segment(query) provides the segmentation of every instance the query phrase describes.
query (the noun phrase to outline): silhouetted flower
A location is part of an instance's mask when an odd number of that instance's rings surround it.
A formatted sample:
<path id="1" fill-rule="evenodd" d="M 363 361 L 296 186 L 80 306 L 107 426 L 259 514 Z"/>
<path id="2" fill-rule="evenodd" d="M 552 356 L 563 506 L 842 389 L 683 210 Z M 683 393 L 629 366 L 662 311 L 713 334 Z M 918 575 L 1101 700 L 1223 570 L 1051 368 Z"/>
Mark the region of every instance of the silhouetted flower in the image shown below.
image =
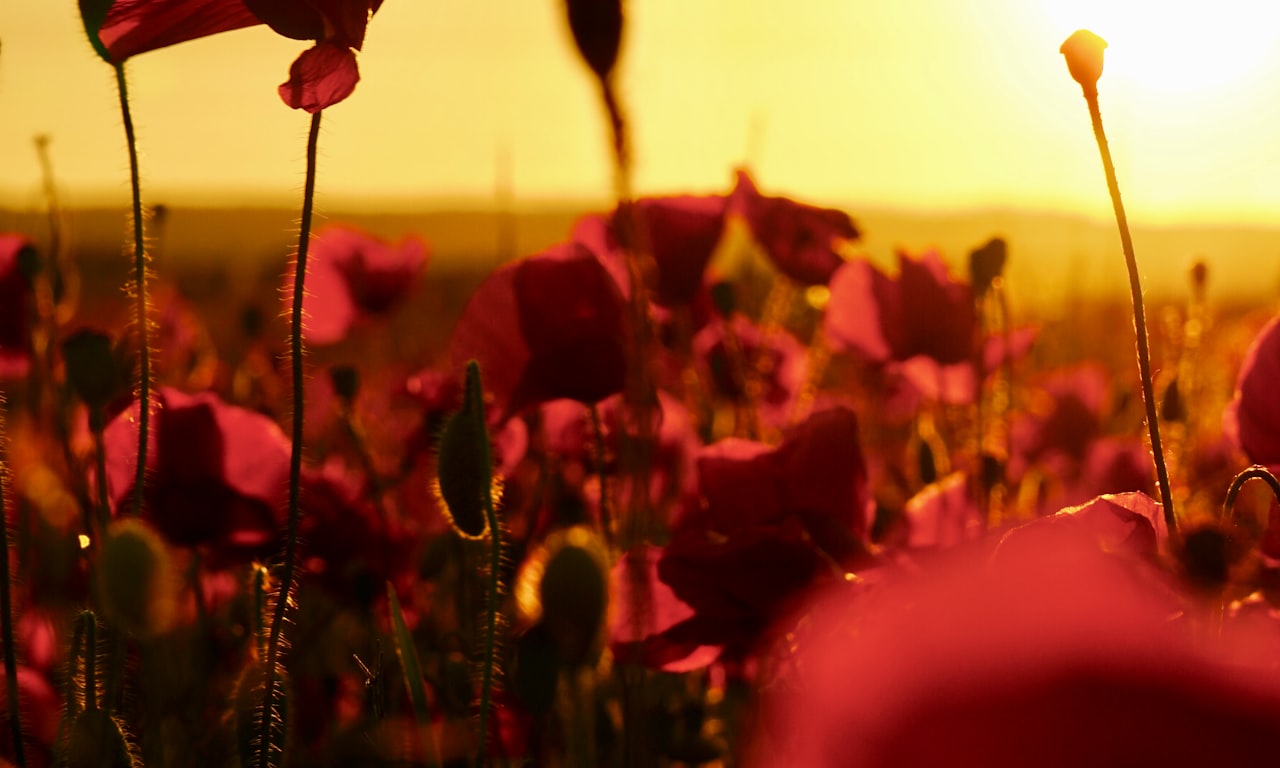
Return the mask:
<path id="1" fill-rule="evenodd" d="M 917 356 L 926 356 L 941 364 L 951 364 L 971 361 L 974 353 L 975 317 L 971 288 L 968 284 L 952 279 L 937 253 L 928 252 L 918 260 L 899 252 L 900 272 L 896 279 L 889 277 L 864 260 L 850 262 L 841 267 L 831 280 L 831 296 L 826 309 L 823 327 L 836 349 L 855 351 L 874 362 L 904 361 Z"/>
<path id="2" fill-rule="evenodd" d="M 219 33 L 263 23 L 242 0 L 80 0 L 79 6 L 88 37 L 96 52 L 109 63 L 118 64 L 137 54 Z"/>
<path id="3" fill-rule="evenodd" d="M 640 229 L 640 241 L 652 256 L 656 270 L 651 288 L 651 300 L 659 306 L 670 307 L 690 304 L 702 287 L 704 273 L 724 229 L 727 201 L 724 196 L 687 196 L 641 198 L 632 205 L 633 220 Z M 602 260 L 618 282 L 624 294 L 629 295 L 630 286 L 625 255 L 619 248 L 617 233 L 619 212 L 609 215 L 588 215 L 575 224 L 572 239 L 588 247 Z"/>
<path id="4" fill-rule="evenodd" d="M 484 280 L 468 301 L 450 342 L 450 357 L 459 371 L 472 357 L 479 362 L 486 391 L 495 398 L 489 412 L 499 422 L 528 407 L 562 397 L 592 403 L 622 390 L 625 376 L 626 344 L 623 297 L 602 264 L 583 246 L 570 242 L 499 268 Z"/>
<path id="5" fill-rule="evenodd" d="M 622 5 L 620 0 L 566 0 L 566 7 L 570 28 L 579 52 L 589 67 L 601 81 L 607 80 L 616 62 L 620 47 L 623 23 Z"/>
<path id="6" fill-rule="evenodd" d="M 383 0 L 244 0 L 246 4 L 261 21 L 283 36 L 300 40 L 316 40 L 316 45 L 301 54 L 291 67 L 289 79 L 279 87 L 280 96 L 289 107 L 314 113 L 341 101 L 351 94 L 360 78 L 355 52 L 362 48 L 369 19 L 381 6 Z"/>
<path id="7" fill-rule="evenodd" d="M 389 313 L 410 294 L 427 262 L 427 245 L 419 238 L 410 235 L 392 244 L 351 227 L 329 225 L 312 238 L 309 254 L 307 285 L 303 300 L 304 311 L 307 317 L 303 334 L 309 343 L 320 345 L 332 344 L 343 340 L 356 325 Z M 292 282 L 286 290 L 286 304 L 292 303 Z"/>
<path id="8" fill-rule="evenodd" d="M 25 375 L 30 365 L 31 343 L 32 284 L 24 260 L 34 256 L 34 248 L 26 236 L 10 233 L 0 234 L 0 380 L 19 377 Z"/>
<path id="9" fill-rule="evenodd" d="M 156 391 L 156 407 L 151 420 L 153 435 L 149 442 L 148 471 L 142 514 L 171 544 L 208 547 L 217 558 L 236 559 L 270 554 L 278 546 L 288 479 L 289 442 L 276 424 L 261 414 L 223 403 L 212 393 L 189 395 L 163 386 Z M 108 485 L 112 504 L 118 515 L 132 503 L 136 466 L 138 406 L 136 402 L 109 423 L 104 434 Z"/>
<path id="10" fill-rule="evenodd" d="M 859 231 L 848 215 L 842 211 L 811 206 L 783 197 L 771 197 L 762 195 L 747 172 L 741 169 L 737 173 L 737 183 L 730 199 L 730 210 L 745 219 L 754 237 L 765 249 L 778 271 L 804 285 L 827 284 L 844 260 L 835 250 L 836 240 L 853 240 L 859 238 Z"/>

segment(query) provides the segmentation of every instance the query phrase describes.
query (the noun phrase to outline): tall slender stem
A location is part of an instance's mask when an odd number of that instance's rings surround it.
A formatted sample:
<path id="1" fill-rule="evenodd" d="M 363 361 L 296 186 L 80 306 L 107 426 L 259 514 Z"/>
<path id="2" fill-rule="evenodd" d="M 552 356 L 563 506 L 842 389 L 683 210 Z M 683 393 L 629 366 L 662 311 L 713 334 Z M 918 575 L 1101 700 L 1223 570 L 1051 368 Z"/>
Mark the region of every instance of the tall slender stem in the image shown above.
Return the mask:
<path id="1" fill-rule="evenodd" d="M 139 441 L 132 510 L 135 515 L 141 513 L 149 438 L 151 381 L 147 281 L 147 257 L 145 249 L 143 212 L 141 200 L 139 166 L 135 131 L 129 104 L 127 85 L 123 63 L 116 63 L 115 70 L 130 165 L 130 178 L 132 198 L 132 220 L 134 255 L 133 294 L 139 365 L 139 383 L 138 387 L 139 415 L 138 419 Z"/>
<path id="2" fill-rule="evenodd" d="M 5 461 L 4 398 L 0 392 L 0 525 L 3 529 L 3 549 L 0 553 L 0 613 L 0 640 L 3 644 L 3 658 L 9 720 L 15 765 L 25 768 L 26 763 L 21 722 L 11 594 L 9 551 L 10 543 L 6 512 L 7 465 Z"/>
<path id="3" fill-rule="evenodd" d="M 1099 149 L 1119 231 L 1128 272 L 1133 310 L 1140 376 L 1147 423 L 1165 520 L 1170 536 L 1177 537 L 1177 524 L 1170 482 L 1160 437 L 1147 330 L 1141 283 L 1132 241 L 1111 155 L 1103 127 L 1096 89 L 1084 88 L 1084 95 L 1088 105 L 1094 133 Z"/>
<path id="4" fill-rule="evenodd" d="M 274 608 L 268 641 L 264 677 L 264 692 L 259 733 L 259 768 L 268 768 L 271 749 L 270 738 L 278 661 L 285 614 L 289 603 L 295 565 L 300 514 L 300 485 L 304 416 L 303 340 L 302 335 L 304 290 L 313 208 L 316 173 L 318 140 L 322 110 L 312 114 L 306 152 L 306 170 L 298 249 L 295 268 L 290 325 L 290 353 L 292 377 L 292 417 L 290 469 L 288 503 L 288 518 L 283 569 L 280 581 L 280 593 Z"/>

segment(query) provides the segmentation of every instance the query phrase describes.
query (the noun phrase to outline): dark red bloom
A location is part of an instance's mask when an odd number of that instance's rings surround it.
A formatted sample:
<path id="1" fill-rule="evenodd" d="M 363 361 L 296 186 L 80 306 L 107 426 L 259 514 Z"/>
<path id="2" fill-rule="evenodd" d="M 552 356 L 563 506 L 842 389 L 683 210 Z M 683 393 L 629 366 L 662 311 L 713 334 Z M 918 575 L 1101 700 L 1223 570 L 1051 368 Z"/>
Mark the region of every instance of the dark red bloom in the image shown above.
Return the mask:
<path id="1" fill-rule="evenodd" d="M 825 314 L 824 329 L 835 348 L 857 352 L 873 362 L 904 361 L 917 356 L 926 356 L 944 365 L 971 361 L 974 353 L 975 317 L 972 294 L 969 284 L 951 279 L 938 254 L 929 252 L 918 260 L 899 252 L 900 273 L 896 279 L 888 277 L 866 261 L 851 262 L 841 267 L 831 280 L 831 296 Z"/>
<path id="2" fill-rule="evenodd" d="M 482 283 L 468 301 L 450 342 L 450 356 L 458 371 L 472 358 L 479 362 L 485 390 L 495 398 L 489 412 L 501 421 L 531 406 L 563 397 L 590 404 L 622 390 L 625 378 L 626 344 L 623 297 L 602 264 L 585 247 L 570 242 L 499 268 Z"/>
<path id="3" fill-rule="evenodd" d="M 316 45 L 301 54 L 291 67 L 289 79 L 279 87 L 280 96 L 290 107 L 314 113 L 341 101 L 351 94 L 360 78 L 355 53 L 362 48 L 369 18 L 381 7 L 382 0 L 244 0 L 255 15 L 279 34 L 294 39 L 316 41 Z"/>
<path id="4" fill-rule="evenodd" d="M 645 198 L 635 201 L 631 208 L 636 226 L 640 228 L 639 241 L 653 258 L 657 274 L 652 276 L 651 299 L 657 305 L 667 307 L 686 305 L 693 301 L 703 284 L 704 273 L 723 232 L 728 199 L 723 196 L 686 196 Z M 620 248 L 617 233 L 621 212 L 615 211 L 611 216 L 591 215 L 583 218 L 575 226 L 572 239 L 588 247 L 600 258 L 617 280 L 625 295 L 629 295 L 629 280 L 625 256 Z"/>
<path id="5" fill-rule="evenodd" d="M 23 260 L 34 256 L 34 247 L 25 236 L 12 233 L 0 234 L 0 380 L 25 376 L 30 364 L 31 344 L 31 314 L 33 305 L 31 281 L 27 271 L 29 265 L 23 265 Z"/>
<path id="6" fill-rule="evenodd" d="M 742 314 L 736 313 L 729 319 L 721 319 L 708 323 L 693 339 L 693 350 L 707 368 L 708 379 L 715 393 L 731 402 L 757 408 L 765 423 L 770 426 L 784 424 L 809 375 L 808 357 L 805 348 L 789 333 L 783 330 L 766 333 Z M 759 386 L 756 402 L 747 402 L 747 384 L 750 377 L 755 377 Z"/>
<path id="7" fill-rule="evenodd" d="M 998 565 L 1015 564 L 1021 560 L 1037 560 L 1057 550 L 1078 549 L 1106 553 L 1121 553 L 1134 557 L 1155 559 L 1168 535 L 1161 504 L 1142 492 L 1098 496 L 1083 505 L 1066 508 L 1008 531 L 1001 540 L 991 559 Z"/>
<path id="8" fill-rule="evenodd" d="M 392 244 L 348 226 L 329 226 L 317 233 L 311 241 L 308 264 L 308 277 L 303 302 L 307 318 L 303 334 L 309 342 L 318 345 L 333 344 L 345 338 L 356 325 L 388 313 L 402 302 L 413 290 L 428 258 L 426 243 L 416 236 L 406 237 Z M 292 303 L 292 281 L 286 291 L 286 306 Z"/>
<path id="9" fill-rule="evenodd" d="M 149 442 L 148 477 L 143 500 L 143 516 L 173 545 L 210 547 L 215 555 L 232 559 L 272 553 L 278 545 L 287 490 L 289 442 L 276 424 L 261 414 L 223 403 L 212 392 L 190 395 L 161 386 L 155 393 L 156 408 L 151 417 L 153 436 Z M 105 436 L 108 488 L 117 514 L 133 501 L 136 464 L 138 406 L 136 402 L 107 425 Z"/>
<path id="10" fill-rule="evenodd" d="M 763 246 L 779 271 L 797 282 L 807 285 L 827 284 L 844 261 L 834 248 L 837 240 L 855 240 L 860 236 L 857 227 L 847 214 L 838 210 L 815 207 L 782 197 L 763 196 L 747 172 L 740 169 L 737 173 L 737 184 L 731 196 L 730 209 L 745 219 L 755 239 Z"/>
<path id="11" fill-rule="evenodd" d="M 1275 317 L 1259 332 L 1243 361 L 1237 381 L 1235 396 L 1224 413 L 1223 422 L 1224 432 L 1253 462 L 1275 468 L 1280 466 L 1280 403 L 1275 396 L 1276 381 L 1280 381 L 1280 317 Z"/>
<path id="12" fill-rule="evenodd" d="M 109 63 L 118 64 L 137 54 L 219 33 L 262 23 L 242 0 L 80 0 L 79 5 L 83 21 L 91 43 L 98 54 Z"/>

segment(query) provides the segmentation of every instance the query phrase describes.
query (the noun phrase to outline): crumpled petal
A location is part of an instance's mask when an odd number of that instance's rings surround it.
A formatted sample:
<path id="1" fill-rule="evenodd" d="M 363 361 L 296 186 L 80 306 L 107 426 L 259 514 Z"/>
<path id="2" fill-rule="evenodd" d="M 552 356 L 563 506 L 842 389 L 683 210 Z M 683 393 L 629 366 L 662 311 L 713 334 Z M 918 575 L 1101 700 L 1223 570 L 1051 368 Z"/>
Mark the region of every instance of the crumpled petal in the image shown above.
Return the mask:
<path id="1" fill-rule="evenodd" d="M 324 41 L 303 52 L 291 66 L 289 79 L 279 87 L 280 98 L 291 108 L 300 109 L 312 114 L 342 101 L 352 93 L 360 78 L 355 53 L 348 47 L 331 42 Z"/>
<path id="2" fill-rule="evenodd" d="M 231 30 L 263 23 L 242 0 L 80 0 L 80 10 L 91 42 L 100 56 L 110 63 L 119 63 L 137 54 Z"/>

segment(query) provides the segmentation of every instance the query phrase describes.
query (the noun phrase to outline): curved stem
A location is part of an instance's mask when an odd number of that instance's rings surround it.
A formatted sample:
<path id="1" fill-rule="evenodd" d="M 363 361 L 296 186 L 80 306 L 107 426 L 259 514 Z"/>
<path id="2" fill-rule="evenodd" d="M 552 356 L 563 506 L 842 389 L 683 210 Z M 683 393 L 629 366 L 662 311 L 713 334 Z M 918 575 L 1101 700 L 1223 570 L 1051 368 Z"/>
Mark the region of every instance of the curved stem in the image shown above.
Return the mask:
<path id="1" fill-rule="evenodd" d="M 1139 368 L 1151 446 L 1165 519 L 1170 536 L 1176 538 L 1178 530 L 1169 477 L 1160 437 L 1150 358 L 1149 343 L 1140 277 L 1133 245 L 1108 144 L 1103 127 L 1096 89 L 1085 88 L 1084 93 L 1089 109 L 1094 133 L 1099 149 L 1119 231 L 1128 272 L 1133 309 Z"/>
<path id="2" fill-rule="evenodd" d="M 132 197 L 132 221 L 134 253 L 133 297 L 139 361 L 139 383 L 138 390 L 139 412 L 138 431 L 139 439 L 132 511 L 135 515 L 141 513 L 149 438 L 151 381 L 147 284 L 147 258 L 145 249 L 143 212 L 141 200 L 139 166 L 135 132 L 130 110 L 126 80 L 123 63 L 117 63 L 115 67 L 120 103 L 130 164 L 130 178 Z"/>
<path id="3" fill-rule="evenodd" d="M 1219 522 L 1229 522 L 1234 519 L 1234 509 L 1237 497 L 1242 488 L 1249 480 L 1256 479 L 1263 480 L 1270 488 L 1276 500 L 1280 503 L 1280 482 L 1272 472 L 1262 465 L 1253 465 L 1236 475 L 1228 489 L 1219 518 Z"/>
<path id="4" fill-rule="evenodd" d="M 285 614 L 289 603 L 297 552 L 297 543 L 300 513 L 300 485 L 304 416 L 303 340 L 302 335 L 304 289 L 315 189 L 318 139 L 322 110 L 312 114 L 306 152 L 306 170 L 298 249 L 295 268 L 290 326 L 290 349 L 293 403 L 287 528 L 283 569 L 280 581 L 280 593 L 274 608 L 267 646 L 264 676 L 264 692 L 259 731 L 259 768 L 269 768 L 271 749 L 270 738 L 277 669 Z"/>
<path id="5" fill-rule="evenodd" d="M 497 661 L 497 636 L 501 582 L 502 529 L 499 524 L 493 492 L 484 493 L 484 505 L 489 537 L 489 558 L 486 597 L 485 635 L 483 652 L 478 724 L 477 765 L 482 767 L 487 764 L 488 748 L 488 723 L 491 706 L 494 671 Z M 478 364 L 474 360 L 467 363 L 465 403 L 474 404 L 476 411 L 472 414 L 482 429 L 486 422 L 483 395 Z M 492 463 L 491 448 L 487 437 L 480 441 L 481 465 L 488 475 Z M 486 476 L 488 483 L 492 488 L 492 479 Z"/>
<path id="6" fill-rule="evenodd" d="M 3 529 L 3 550 L 0 555 L 0 640 L 3 644 L 3 659 L 9 720 L 15 765 L 25 768 L 26 764 L 21 723 L 11 593 L 9 553 L 10 541 L 6 515 L 7 465 L 4 456 L 5 441 L 4 420 L 4 396 L 0 393 L 0 525 Z"/>

